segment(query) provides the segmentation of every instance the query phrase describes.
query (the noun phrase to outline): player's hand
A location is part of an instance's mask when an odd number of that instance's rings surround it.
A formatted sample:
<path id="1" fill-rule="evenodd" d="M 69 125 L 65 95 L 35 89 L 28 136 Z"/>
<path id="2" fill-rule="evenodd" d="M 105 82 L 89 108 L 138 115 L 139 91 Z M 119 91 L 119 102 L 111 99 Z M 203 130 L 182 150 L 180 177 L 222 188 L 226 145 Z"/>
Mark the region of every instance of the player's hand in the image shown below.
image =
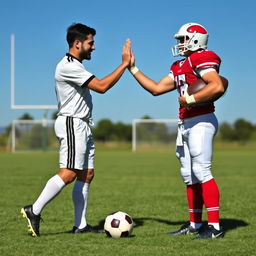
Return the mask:
<path id="1" fill-rule="evenodd" d="M 187 89 L 185 89 L 182 94 L 178 99 L 179 103 L 182 107 L 186 107 L 186 108 L 190 106 L 187 104 L 186 97 L 188 96 Z"/>
<path id="2" fill-rule="evenodd" d="M 131 58 L 129 68 L 130 69 L 133 67 L 135 67 L 135 57 L 133 52 L 131 50 Z"/>
<path id="3" fill-rule="evenodd" d="M 189 107 L 189 106 L 186 101 L 186 98 L 184 96 L 180 96 L 178 99 L 179 103 L 182 107 L 187 107 L 185 108 Z"/>
<path id="4" fill-rule="evenodd" d="M 127 39 L 123 47 L 122 58 L 122 62 L 127 68 L 130 64 L 131 56 L 131 43 L 130 39 Z"/>

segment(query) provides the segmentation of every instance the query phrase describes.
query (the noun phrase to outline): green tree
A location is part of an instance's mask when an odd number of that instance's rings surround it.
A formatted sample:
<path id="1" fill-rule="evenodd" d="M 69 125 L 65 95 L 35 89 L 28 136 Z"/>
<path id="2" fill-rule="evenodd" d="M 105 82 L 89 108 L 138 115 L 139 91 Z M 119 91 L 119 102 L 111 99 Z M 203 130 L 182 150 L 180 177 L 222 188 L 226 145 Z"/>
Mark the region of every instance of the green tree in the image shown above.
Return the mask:
<path id="1" fill-rule="evenodd" d="M 119 123 L 114 124 L 114 133 L 112 137 L 116 138 L 113 140 L 124 141 L 131 141 L 132 137 L 132 129 L 131 125 L 124 124 L 121 122 L 117 122 Z"/>
<path id="2" fill-rule="evenodd" d="M 122 122 L 114 123 L 111 120 L 107 119 L 103 119 L 98 122 L 98 123 L 96 127 L 92 130 L 94 137 L 95 140 L 106 142 L 107 141 L 131 141 L 132 134 L 132 130 L 131 125 L 123 124 Z"/>
<path id="3" fill-rule="evenodd" d="M 236 140 L 236 136 L 235 132 L 233 128 L 229 123 L 225 122 L 223 122 L 220 126 L 219 132 L 220 130 L 220 136 L 222 140 L 227 141 L 234 141 Z"/>
<path id="4" fill-rule="evenodd" d="M 19 119 L 20 120 L 34 120 L 34 117 L 32 116 L 28 113 L 24 113 Z"/>
<path id="5" fill-rule="evenodd" d="M 54 120 L 58 119 L 57 118 L 58 111 L 54 111 L 51 116 L 52 119 Z"/>
<path id="6" fill-rule="evenodd" d="M 24 113 L 21 117 L 18 118 L 18 120 L 34 120 L 34 117 L 32 116 L 28 113 Z M 11 124 L 9 125 L 5 128 L 5 135 L 9 135 L 12 129 L 12 125 Z M 17 133 L 18 135 L 16 136 L 19 136 L 19 134 L 18 130 Z"/>
<path id="7" fill-rule="evenodd" d="M 240 141 L 249 141 L 251 139 L 254 129 L 255 129 L 253 125 L 249 122 L 243 119 L 239 119 L 234 122 L 234 127 L 236 134 L 237 140 Z"/>
<path id="8" fill-rule="evenodd" d="M 222 123 L 220 126 L 220 133 L 221 139 L 223 139 L 225 141 L 232 141 L 245 142 L 249 141 L 252 137 L 256 130 L 255 126 L 251 123 L 241 118 L 235 121 L 233 125 L 231 125 L 226 122 Z"/>
<path id="9" fill-rule="evenodd" d="M 113 123 L 108 119 L 103 119 L 99 121 L 96 127 L 96 128 L 93 129 L 93 132 L 95 140 L 104 141 L 109 141 L 113 133 L 114 129 Z"/>

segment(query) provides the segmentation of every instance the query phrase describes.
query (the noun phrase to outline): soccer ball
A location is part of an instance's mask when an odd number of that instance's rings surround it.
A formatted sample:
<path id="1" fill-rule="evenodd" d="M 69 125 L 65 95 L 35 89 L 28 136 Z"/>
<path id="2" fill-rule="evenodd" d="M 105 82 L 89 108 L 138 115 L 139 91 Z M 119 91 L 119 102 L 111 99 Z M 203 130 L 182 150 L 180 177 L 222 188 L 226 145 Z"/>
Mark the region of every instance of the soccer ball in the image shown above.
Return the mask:
<path id="1" fill-rule="evenodd" d="M 131 235 L 133 227 L 133 221 L 131 217 L 126 213 L 125 212 L 117 211 L 107 216 L 105 220 L 104 228 L 105 232 L 108 237 L 118 238 L 123 237 L 127 237 Z"/>

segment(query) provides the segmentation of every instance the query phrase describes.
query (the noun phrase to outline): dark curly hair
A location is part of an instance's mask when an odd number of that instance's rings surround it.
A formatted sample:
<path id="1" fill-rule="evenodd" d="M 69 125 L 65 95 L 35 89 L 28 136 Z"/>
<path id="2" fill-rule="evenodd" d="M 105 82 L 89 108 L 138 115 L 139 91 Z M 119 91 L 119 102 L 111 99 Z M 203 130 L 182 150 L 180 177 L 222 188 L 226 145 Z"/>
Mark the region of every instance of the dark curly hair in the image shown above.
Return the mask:
<path id="1" fill-rule="evenodd" d="M 67 30 L 67 34 L 66 39 L 70 48 L 72 47 L 75 40 L 78 40 L 82 42 L 88 38 L 86 37 L 90 34 L 92 34 L 94 36 L 96 34 L 96 30 L 95 29 L 79 23 L 75 23 L 70 26 L 69 26 Z"/>

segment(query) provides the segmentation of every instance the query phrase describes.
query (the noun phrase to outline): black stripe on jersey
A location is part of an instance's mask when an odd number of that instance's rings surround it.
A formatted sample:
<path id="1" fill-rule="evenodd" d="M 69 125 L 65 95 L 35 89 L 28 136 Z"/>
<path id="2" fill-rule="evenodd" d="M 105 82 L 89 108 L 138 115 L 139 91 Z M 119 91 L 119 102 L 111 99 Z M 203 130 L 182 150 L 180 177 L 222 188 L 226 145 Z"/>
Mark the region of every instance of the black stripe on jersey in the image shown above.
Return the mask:
<path id="1" fill-rule="evenodd" d="M 85 81 L 81 87 L 83 88 L 87 86 L 92 79 L 95 78 L 95 75 L 93 75 L 86 81 Z"/>
<path id="2" fill-rule="evenodd" d="M 75 167 L 75 137 L 73 123 L 73 118 L 71 117 L 67 117 L 66 122 L 67 140 L 68 147 L 67 162 L 67 168 L 70 169 L 74 169 Z"/>
<path id="3" fill-rule="evenodd" d="M 75 59 L 79 61 L 81 63 L 83 62 L 77 58 L 69 53 L 66 53 L 66 54 L 68 61 L 69 62 L 73 61 Z"/>

